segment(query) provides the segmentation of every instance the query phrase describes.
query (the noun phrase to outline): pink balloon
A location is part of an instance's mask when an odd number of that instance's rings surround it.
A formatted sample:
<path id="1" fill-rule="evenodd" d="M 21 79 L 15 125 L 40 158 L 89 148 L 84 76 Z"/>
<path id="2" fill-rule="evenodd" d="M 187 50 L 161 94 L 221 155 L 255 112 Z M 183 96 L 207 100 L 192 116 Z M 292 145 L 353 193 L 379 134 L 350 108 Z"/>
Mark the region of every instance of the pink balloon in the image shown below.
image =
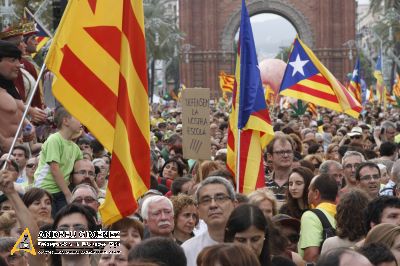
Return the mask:
<path id="1" fill-rule="evenodd" d="M 275 94 L 275 96 L 278 94 L 279 90 L 287 64 L 283 61 L 279 59 L 263 59 L 259 64 L 260 71 L 263 84 L 268 85 L 272 88 Z"/>

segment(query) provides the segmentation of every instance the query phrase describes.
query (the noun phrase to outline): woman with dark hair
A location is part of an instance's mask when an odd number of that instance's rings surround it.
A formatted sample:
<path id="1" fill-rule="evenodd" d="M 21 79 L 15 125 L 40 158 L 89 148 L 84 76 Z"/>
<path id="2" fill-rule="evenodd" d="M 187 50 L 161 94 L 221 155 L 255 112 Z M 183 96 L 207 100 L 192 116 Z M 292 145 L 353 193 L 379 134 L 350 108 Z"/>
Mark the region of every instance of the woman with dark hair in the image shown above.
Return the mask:
<path id="1" fill-rule="evenodd" d="M 225 266 L 248 265 L 255 266 L 264 265 L 259 263 L 256 256 L 249 248 L 244 245 L 238 244 L 233 244 L 221 243 L 216 245 L 215 245 L 204 248 L 200 253 L 197 258 L 197 266 L 221 265 Z"/>
<path id="2" fill-rule="evenodd" d="M 22 198 L 23 202 L 37 222 L 39 221 L 44 222 L 52 222 L 51 214 L 52 208 L 52 197 L 50 193 L 43 189 L 34 187 L 30 189 L 26 192 Z"/>
<path id="3" fill-rule="evenodd" d="M 262 266 L 271 266 L 271 260 L 269 251 L 268 226 L 267 221 L 262 211 L 257 206 L 249 204 L 243 204 L 233 210 L 226 224 L 224 242 L 231 242 L 245 244 L 249 246 L 254 252 L 257 255 Z"/>
<path id="4" fill-rule="evenodd" d="M 282 206 L 280 210 L 280 213 L 288 215 L 297 219 L 301 219 L 301 215 L 302 215 L 304 211 L 308 210 L 309 206 L 308 199 L 308 188 L 312 179 L 314 175 L 310 169 L 303 167 L 299 167 L 292 169 L 292 170 L 289 176 L 289 186 L 287 196 L 287 203 Z"/>
<path id="5" fill-rule="evenodd" d="M 336 236 L 326 239 L 322 245 L 321 254 L 333 249 L 341 247 L 344 248 L 351 247 L 366 236 L 367 232 L 363 224 L 364 217 L 363 214 L 370 200 L 368 195 L 363 191 L 355 189 L 345 194 L 342 195 L 337 206 L 337 212 L 335 217 L 337 222 Z"/>
<path id="6" fill-rule="evenodd" d="M 175 178 L 183 176 L 184 167 L 183 166 L 180 161 L 174 158 L 171 158 L 166 161 L 162 167 L 160 171 L 160 175 L 158 179 L 158 183 L 167 186 L 168 189 L 170 189 L 172 183 Z"/>
<path id="7" fill-rule="evenodd" d="M 127 246 L 128 250 L 132 248 L 142 241 L 144 234 L 144 227 L 142 223 L 138 220 L 132 218 L 126 217 L 122 218 L 124 219 L 119 220 L 111 225 L 109 228 L 110 231 L 120 231 L 120 241 Z"/>
<path id="8" fill-rule="evenodd" d="M 171 185 L 171 189 L 172 195 L 176 196 L 177 195 L 181 193 L 185 194 L 189 194 L 194 184 L 193 180 L 191 178 L 187 177 L 179 177 L 175 179 L 174 180 Z"/>

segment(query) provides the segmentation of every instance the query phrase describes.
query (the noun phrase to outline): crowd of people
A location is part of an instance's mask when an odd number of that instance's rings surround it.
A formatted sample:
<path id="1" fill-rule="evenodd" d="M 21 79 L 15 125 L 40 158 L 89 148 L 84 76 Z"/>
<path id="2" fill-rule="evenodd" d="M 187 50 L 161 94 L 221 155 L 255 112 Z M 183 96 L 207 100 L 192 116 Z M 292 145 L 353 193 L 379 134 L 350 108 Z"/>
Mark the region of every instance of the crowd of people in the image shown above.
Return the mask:
<path id="1" fill-rule="evenodd" d="M 211 101 L 210 118 L 211 158 L 207 160 L 196 160 L 184 158 L 182 150 L 182 112 L 178 102 L 172 101 L 152 105 L 150 117 L 151 188 L 139 198 L 137 211 L 108 226 L 103 226 L 99 206 L 104 201 L 110 174 L 111 154 L 72 116 L 61 105 L 46 113 L 45 101 L 33 107 L 24 106 L 29 94 L 26 81 L 22 87 L 15 84 L 22 70 L 20 62 L 29 57 L 34 49 L 27 51 L 26 44 L 31 45 L 33 32 L 23 32 L 1 35 L 0 48 L 0 189 L 3 193 L 0 197 L 0 265 L 200 265 L 351 265 L 400 265 L 400 163 L 398 159 L 400 136 L 399 109 L 367 104 L 358 120 L 319 107 L 317 115 L 295 113 L 289 109 L 274 108 L 271 113 L 275 135 L 264 152 L 265 187 L 256 189 L 248 195 L 236 193 L 234 176 L 226 167 L 228 132 L 229 104 L 223 101 Z M 39 232 L 56 231 L 95 231 L 100 229 L 120 231 L 121 245 L 116 248 L 120 254 L 34 255 L 24 251 L 10 252 L 25 228 L 29 229 L 36 251 Z M 23 131 L 9 155 L 8 151 L 25 108 L 29 108 L 29 116 L 24 120 Z M 114 247 L 107 245 L 104 250 L 112 251 Z"/>

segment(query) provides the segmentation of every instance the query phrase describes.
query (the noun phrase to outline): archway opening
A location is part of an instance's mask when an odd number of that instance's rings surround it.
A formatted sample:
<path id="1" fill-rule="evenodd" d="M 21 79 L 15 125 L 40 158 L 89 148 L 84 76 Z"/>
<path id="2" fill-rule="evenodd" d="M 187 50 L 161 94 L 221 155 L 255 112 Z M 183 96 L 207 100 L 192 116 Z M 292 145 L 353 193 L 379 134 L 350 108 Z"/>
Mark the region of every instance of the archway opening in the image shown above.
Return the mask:
<path id="1" fill-rule="evenodd" d="M 284 17 L 273 13 L 260 13 L 250 17 L 258 58 L 260 61 L 266 58 L 278 58 L 286 61 L 287 52 L 291 45 L 296 35 L 298 34 L 296 29 L 290 21 Z M 235 35 L 235 43 L 234 47 L 237 47 L 237 42 L 239 38 L 239 28 L 238 28 Z"/>

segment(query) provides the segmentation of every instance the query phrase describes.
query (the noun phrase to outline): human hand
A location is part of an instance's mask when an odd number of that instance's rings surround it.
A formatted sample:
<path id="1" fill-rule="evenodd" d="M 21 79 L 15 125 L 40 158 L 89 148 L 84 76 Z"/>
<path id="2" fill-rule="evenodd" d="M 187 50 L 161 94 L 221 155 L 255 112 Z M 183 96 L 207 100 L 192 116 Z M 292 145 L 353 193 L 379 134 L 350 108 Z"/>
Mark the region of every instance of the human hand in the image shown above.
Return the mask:
<path id="1" fill-rule="evenodd" d="M 6 169 L 4 170 L 0 170 L 0 190 L 4 192 L 6 194 L 10 194 L 14 192 L 15 192 L 14 183 L 18 176 L 18 172 L 11 170 Z"/>
<path id="2" fill-rule="evenodd" d="M 373 137 L 379 139 L 381 134 L 381 128 L 379 127 L 375 127 L 373 133 Z"/>
<path id="3" fill-rule="evenodd" d="M 47 116 L 46 112 L 43 110 L 39 108 L 35 107 L 30 107 L 28 112 L 31 117 L 31 121 L 35 123 L 42 123 L 46 120 Z"/>

